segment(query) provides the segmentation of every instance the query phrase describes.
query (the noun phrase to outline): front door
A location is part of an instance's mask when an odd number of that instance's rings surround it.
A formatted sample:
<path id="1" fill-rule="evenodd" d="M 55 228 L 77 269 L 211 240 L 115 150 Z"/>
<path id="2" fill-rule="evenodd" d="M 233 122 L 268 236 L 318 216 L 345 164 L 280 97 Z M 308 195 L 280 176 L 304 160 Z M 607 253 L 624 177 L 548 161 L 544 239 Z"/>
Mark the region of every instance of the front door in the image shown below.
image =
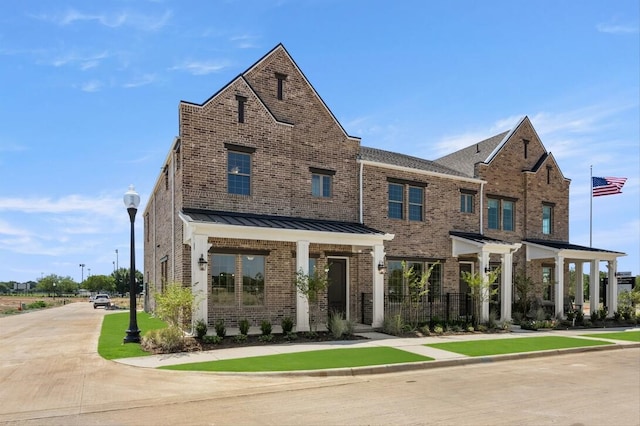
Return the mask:
<path id="1" fill-rule="evenodd" d="M 329 259 L 329 268 L 328 277 L 329 281 L 328 292 L 328 308 L 329 312 L 341 312 L 346 318 L 347 294 L 347 259 Z"/>

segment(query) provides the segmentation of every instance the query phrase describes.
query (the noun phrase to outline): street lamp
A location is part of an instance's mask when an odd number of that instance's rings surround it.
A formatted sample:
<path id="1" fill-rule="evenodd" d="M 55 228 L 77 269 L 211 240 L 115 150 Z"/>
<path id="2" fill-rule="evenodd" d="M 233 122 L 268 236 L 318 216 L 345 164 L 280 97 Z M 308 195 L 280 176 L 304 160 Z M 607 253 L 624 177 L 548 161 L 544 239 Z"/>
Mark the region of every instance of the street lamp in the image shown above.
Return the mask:
<path id="1" fill-rule="evenodd" d="M 83 275 L 84 277 L 83 271 L 84 273 L 84 267 L 87 266 L 83 263 L 82 263 L 78 265 L 81 269 L 81 286 L 84 280 Z"/>
<path id="2" fill-rule="evenodd" d="M 130 289 L 129 293 L 130 299 L 130 318 L 129 327 L 126 331 L 126 335 L 124 339 L 124 343 L 140 343 L 140 331 L 137 324 L 136 309 L 135 284 L 135 250 L 134 227 L 135 217 L 140 201 L 140 196 L 135 190 L 133 185 L 129 185 L 129 189 L 124 195 L 123 200 L 129 214 L 131 226 L 130 238 Z"/>

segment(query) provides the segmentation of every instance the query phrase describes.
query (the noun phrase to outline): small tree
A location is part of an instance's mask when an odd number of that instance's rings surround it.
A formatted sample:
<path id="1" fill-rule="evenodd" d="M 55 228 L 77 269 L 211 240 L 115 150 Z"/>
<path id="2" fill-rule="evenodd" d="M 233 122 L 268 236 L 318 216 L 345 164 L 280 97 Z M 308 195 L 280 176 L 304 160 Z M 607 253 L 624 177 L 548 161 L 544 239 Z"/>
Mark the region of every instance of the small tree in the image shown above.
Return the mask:
<path id="1" fill-rule="evenodd" d="M 307 298 L 309 305 L 309 321 L 312 331 L 317 331 L 317 319 L 320 308 L 319 303 L 319 297 L 321 293 L 324 293 L 330 284 L 327 274 L 328 270 L 321 272 L 316 269 L 309 274 L 305 274 L 302 269 L 298 270 L 295 277 L 295 288 Z"/>
<path id="2" fill-rule="evenodd" d="M 487 279 L 485 280 L 484 275 L 480 273 L 471 273 L 464 271 L 462 273 L 462 278 L 468 286 L 471 294 L 473 306 L 473 320 L 474 326 L 478 324 L 481 317 L 481 312 L 483 303 L 489 301 L 491 296 L 496 295 L 499 289 L 491 289 L 492 284 L 495 282 L 500 272 L 500 268 L 497 268 L 487 273 Z"/>
<path id="3" fill-rule="evenodd" d="M 412 326 L 417 327 L 418 323 L 419 303 L 425 295 L 427 295 L 429 291 L 428 282 L 434 268 L 439 262 L 433 263 L 425 272 L 418 274 L 413 267 L 407 268 L 406 262 L 402 260 L 401 265 L 402 265 L 403 277 L 408 286 L 409 296 L 407 301 L 409 310 L 409 318 Z"/>
<path id="4" fill-rule="evenodd" d="M 155 294 L 156 306 L 156 313 L 162 320 L 167 322 L 170 327 L 175 327 L 183 331 L 189 332 L 191 328 L 193 308 L 195 303 L 195 297 L 192 292 L 190 287 L 186 287 L 179 283 L 170 283 L 165 288 L 163 292 Z"/>
<path id="5" fill-rule="evenodd" d="M 536 283 L 529 277 L 525 275 L 524 270 L 515 275 L 514 286 L 516 296 L 515 307 L 516 312 L 520 312 L 524 318 L 533 308 L 536 298 L 540 291 L 541 283 Z"/>

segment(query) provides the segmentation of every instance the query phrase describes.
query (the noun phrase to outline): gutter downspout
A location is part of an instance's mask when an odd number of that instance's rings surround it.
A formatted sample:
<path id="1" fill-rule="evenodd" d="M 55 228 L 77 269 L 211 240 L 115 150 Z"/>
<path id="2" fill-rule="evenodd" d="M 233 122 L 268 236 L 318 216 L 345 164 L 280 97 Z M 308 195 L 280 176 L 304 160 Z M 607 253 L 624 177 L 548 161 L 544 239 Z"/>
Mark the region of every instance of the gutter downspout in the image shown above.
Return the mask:
<path id="1" fill-rule="evenodd" d="M 484 182 L 481 183 L 480 194 L 480 201 L 479 228 L 479 233 L 480 235 L 484 235 L 483 228 L 483 224 L 484 202 Z"/>
<path id="2" fill-rule="evenodd" d="M 363 168 L 364 164 L 360 161 L 359 180 L 359 223 L 363 225 Z"/>

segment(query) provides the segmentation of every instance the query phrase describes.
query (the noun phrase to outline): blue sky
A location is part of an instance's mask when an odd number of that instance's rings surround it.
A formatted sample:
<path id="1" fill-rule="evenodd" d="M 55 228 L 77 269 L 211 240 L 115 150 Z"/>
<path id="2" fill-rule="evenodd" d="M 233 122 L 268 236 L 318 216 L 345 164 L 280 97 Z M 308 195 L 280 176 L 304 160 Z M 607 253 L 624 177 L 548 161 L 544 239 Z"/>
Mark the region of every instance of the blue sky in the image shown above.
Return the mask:
<path id="1" fill-rule="evenodd" d="M 177 131 L 178 101 L 203 102 L 281 41 L 349 134 L 363 138 L 361 144 L 432 159 L 509 129 L 524 115 L 528 115 L 547 149 L 553 153 L 566 177 L 571 178 L 570 241 L 589 246 L 590 165 L 595 176 L 629 177 L 622 194 L 593 199 L 593 247 L 626 252 L 617 269 L 640 275 L 640 7 L 637 0 L 599 1 L 388 1 L 366 0 L 88 1 L 72 0 L 61 2 L 27 0 L 0 3 L 0 281 L 28 281 L 53 273 L 81 280 L 80 262 L 85 264 L 84 274 L 110 274 L 118 254 L 119 267 L 129 266 L 129 219 L 121 199 L 129 184 L 135 184 L 142 200 L 142 211 Z M 138 269 L 143 270 L 141 213 L 136 221 Z"/>

